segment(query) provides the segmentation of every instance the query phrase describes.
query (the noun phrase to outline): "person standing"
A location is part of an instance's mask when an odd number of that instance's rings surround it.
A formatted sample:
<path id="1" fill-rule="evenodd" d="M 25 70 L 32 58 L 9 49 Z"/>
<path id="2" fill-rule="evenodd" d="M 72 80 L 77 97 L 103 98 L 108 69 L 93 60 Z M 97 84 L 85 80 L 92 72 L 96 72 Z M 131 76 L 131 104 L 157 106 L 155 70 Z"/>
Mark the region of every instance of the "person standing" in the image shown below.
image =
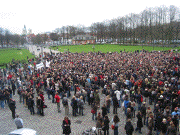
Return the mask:
<path id="1" fill-rule="evenodd" d="M 98 134 L 101 134 L 101 130 L 103 125 L 103 119 L 100 112 L 99 111 L 97 118 L 96 116 L 97 121 L 96 122 L 96 126 Z"/>
<path id="2" fill-rule="evenodd" d="M 5 108 L 4 105 L 5 96 L 5 92 L 1 90 L 0 91 L 0 96 L 1 108 L 4 109 Z"/>
<path id="3" fill-rule="evenodd" d="M 168 125 L 167 134 L 168 135 L 176 135 L 177 131 L 175 126 L 171 120 L 170 125 L 169 127 Z"/>
<path id="4" fill-rule="evenodd" d="M 67 116 L 65 117 L 64 118 L 62 125 L 63 130 L 63 134 L 68 135 L 71 133 L 71 127 L 70 129 L 71 122 Z"/>
<path id="5" fill-rule="evenodd" d="M 152 131 L 154 126 L 154 118 L 152 113 L 149 114 L 148 123 L 148 128 L 149 130 L 148 135 L 152 135 Z"/>
<path id="6" fill-rule="evenodd" d="M 63 98 L 62 103 L 65 109 L 65 116 L 69 115 L 69 107 L 68 100 L 66 94 L 65 94 Z"/>
<path id="7" fill-rule="evenodd" d="M 19 119 L 19 115 L 16 115 L 16 119 L 15 117 L 14 121 L 17 127 L 17 129 L 23 128 L 23 121 L 20 117 Z"/>
<path id="8" fill-rule="evenodd" d="M 162 135 L 165 135 L 167 131 L 168 126 L 167 121 L 164 117 L 163 120 L 161 124 L 161 129 Z"/>
<path id="9" fill-rule="evenodd" d="M 114 117 L 112 121 L 114 125 L 114 135 L 118 135 L 118 128 L 120 119 L 119 119 L 118 115 L 114 115 Z"/>
<path id="10" fill-rule="evenodd" d="M 54 98 L 56 99 L 57 107 L 58 113 L 60 113 L 61 112 L 60 107 L 60 97 L 58 92 L 57 92 Z"/>
<path id="11" fill-rule="evenodd" d="M 102 129 L 103 129 L 104 133 L 104 135 L 109 135 L 109 124 L 110 122 L 108 117 L 107 114 L 104 118 L 104 125 Z"/>
<path id="12" fill-rule="evenodd" d="M 136 117 L 137 117 L 137 124 L 136 131 L 139 130 L 139 133 L 142 134 L 141 129 L 143 126 L 142 119 L 142 115 L 140 111 L 138 111 L 138 113 Z"/>
<path id="13" fill-rule="evenodd" d="M 9 107 L 12 113 L 12 118 L 15 119 L 15 113 L 16 105 L 15 100 L 11 99 L 10 98 Z"/>
<path id="14" fill-rule="evenodd" d="M 71 101 L 71 103 L 73 114 L 73 116 L 76 116 L 77 114 L 77 110 L 78 106 L 77 105 L 77 101 L 75 96 L 74 95 Z"/>
<path id="15" fill-rule="evenodd" d="M 102 109 L 102 115 L 104 119 L 105 115 L 107 115 L 107 108 L 105 104 L 104 103 L 101 109 Z"/>
<path id="16" fill-rule="evenodd" d="M 146 105 L 145 107 L 146 103 L 144 102 L 143 101 L 143 105 L 140 110 L 142 115 L 142 117 L 144 120 L 143 121 L 145 126 L 146 116 Z"/>
<path id="17" fill-rule="evenodd" d="M 108 113 L 110 113 L 110 109 L 111 99 L 109 95 L 107 95 L 106 98 L 106 105 Z"/>
<path id="18" fill-rule="evenodd" d="M 131 122 L 131 119 L 128 119 L 127 121 L 124 129 L 126 130 L 126 134 L 128 135 L 132 135 L 134 130 L 134 128 Z"/>
<path id="19" fill-rule="evenodd" d="M 38 107 L 40 115 L 43 116 L 44 116 L 44 112 L 43 109 L 44 103 L 40 96 L 39 95 L 37 102 Z"/>
<path id="20" fill-rule="evenodd" d="M 118 101 L 115 95 L 114 95 L 112 100 L 113 102 L 113 114 L 117 114 L 118 102 Z"/>
<path id="21" fill-rule="evenodd" d="M 82 115 L 83 117 L 83 113 L 84 105 L 83 96 L 81 96 L 79 100 L 79 115 Z"/>
<path id="22" fill-rule="evenodd" d="M 35 114 L 34 109 L 34 103 L 35 105 L 34 100 L 32 97 L 33 96 L 30 96 L 29 101 L 29 107 L 31 115 L 34 115 Z"/>
<path id="23" fill-rule="evenodd" d="M 121 103 L 120 100 L 121 102 L 120 97 L 120 92 L 121 91 L 117 90 L 114 92 L 116 95 L 116 97 L 118 101 L 119 107 L 118 105 L 119 109 L 121 107 Z"/>
<path id="24" fill-rule="evenodd" d="M 13 93 L 13 95 L 15 95 L 16 85 L 15 87 L 15 83 L 16 82 L 12 81 L 11 85 Z"/>
<path id="25" fill-rule="evenodd" d="M 93 103 L 91 112 L 92 114 L 92 120 L 94 120 L 96 118 L 97 114 L 97 105 L 94 103 Z"/>

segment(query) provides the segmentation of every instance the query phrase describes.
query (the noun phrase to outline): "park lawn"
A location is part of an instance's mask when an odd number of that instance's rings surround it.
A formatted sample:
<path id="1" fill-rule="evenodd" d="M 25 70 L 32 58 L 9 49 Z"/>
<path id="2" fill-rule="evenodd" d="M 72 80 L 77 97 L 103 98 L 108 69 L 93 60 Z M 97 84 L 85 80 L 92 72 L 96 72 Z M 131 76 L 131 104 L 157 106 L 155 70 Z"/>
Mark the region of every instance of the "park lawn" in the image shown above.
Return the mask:
<path id="1" fill-rule="evenodd" d="M 165 47 L 161 47 L 145 46 L 140 46 L 120 45 L 105 44 L 103 45 L 94 45 L 94 51 L 96 52 L 100 51 L 104 53 L 111 52 L 117 52 L 119 53 L 121 51 L 131 52 L 131 51 L 133 52 L 137 50 L 143 50 L 143 49 L 148 51 L 152 51 L 154 50 L 159 51 L 163 51 L 173 49 L 180 49 L 180 48 Z M 53 49 L 57 50 L 57 47 L 60 52 L 68 51 L 68 50 L 73 53 L 78 52 L 76 53 L 87 52 L 93 52 L 93 45 L 64 45 L 66 46 L 61 46 L 51 47 L 51 49 Z"/>
<path id="2" fill-rule="evenodd" d="M 20 50 L 16 49 L 0 49 L 0 66 L 4 67 L 3 66 L 3 65 L 8 63 L 12 62 L 13 57 L 15 59 L 13 60 L 27 61 L 27 55 L 29 59 L 30 58 L 36 57 L 30 53 L 27 49 L 18 49 Z"/>

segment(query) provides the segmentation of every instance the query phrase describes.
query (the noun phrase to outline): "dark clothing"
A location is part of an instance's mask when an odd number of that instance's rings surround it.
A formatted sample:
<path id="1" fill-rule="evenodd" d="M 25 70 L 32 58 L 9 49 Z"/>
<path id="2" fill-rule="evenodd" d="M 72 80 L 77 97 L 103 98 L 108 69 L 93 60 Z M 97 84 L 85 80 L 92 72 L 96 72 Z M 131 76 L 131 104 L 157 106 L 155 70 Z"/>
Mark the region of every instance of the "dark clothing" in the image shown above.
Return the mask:
<path id="1" fill-rule="evenodd" d="M 73 111 L 73 116 L 76 116 L 77 110 L 78 109 L 77 100 L 76 99 L 72 99 L 71 104 Z"/>
<path id="2" fill-rule="evenodd" d="M 137 115 L 137 126 L 138 128 L 142 128 L 143 126 L 142 120 L 142 116 L 138 114 Z"/>
<path id="3" fill-rule="evenodd" d="M 112 100 L 113 102 L 113 114 L 117 114 L 118 102 L 117 98 L 116 97 L 115 95 Z"/>
<path id="4" fill-rule="evenodd" d="M 15 101 L 11 100 L 9 103 L 9 107 L 12 113 L 12 118 L 15 119 L 15 110 L 16 108 Z"/>
<path id="5" fill-rule="evenodd" d="M 102 115 L 104 119 L 105 115 L 107 115 L 107 107 L 103 107 L 101 108 L 102 110 Z"/>
<path id="6" fill-rule="evenodd" d="M 42 99 L 38 99 L 37 102 L 37 106 L 40 112 L 40 115 L 44 116 L 43 105 L 44 107 L 44 101 L 43 103 Z"/>
<path id="7" fill-rule="evenodd" d="M 132 124 L 130 123 L 132 122 L 127 122 L 125 126 L 126 134 L 128 135 L 132 135 L 132 134 L 134 130 L 134 128 Z"/>
<path id="8" fill-rule="evenodd" d="M 167 123 L 163 123 L 162 121 L 161 125 L 161 129 L 162 133 L 166 133 L 167 131 L 167 127 L 168 127 Z"/>
<path id="9" fill-rule="evenodd" d="M 106 135 L 107 132 L 107 135 L 109 135 L 109 121 L 110 123 L 109 119 L 104 119 L 104 135 Z"/>
<path id="10" fill-rule="evenodd" d="M 167 135 L 176 135 L 176 128 L 171 126 L 169 126 L 167 131 Z"/>
<path id="11" fill-rule="evenodd" d="M 29 108 L 32 116 L 32 114 L 35 114 L 34 109 L 34 101 L 31 97 L 29 100 Z"/>
<path id="12" fill-rule="evenodd" d="M 63 129 L 63 134 L 70 134 L 71 132 L 71 127 L 70 129 L 71 122 L 69 119 L 67 123 L 64 119 L 63 122 L 62 127 Z"/>

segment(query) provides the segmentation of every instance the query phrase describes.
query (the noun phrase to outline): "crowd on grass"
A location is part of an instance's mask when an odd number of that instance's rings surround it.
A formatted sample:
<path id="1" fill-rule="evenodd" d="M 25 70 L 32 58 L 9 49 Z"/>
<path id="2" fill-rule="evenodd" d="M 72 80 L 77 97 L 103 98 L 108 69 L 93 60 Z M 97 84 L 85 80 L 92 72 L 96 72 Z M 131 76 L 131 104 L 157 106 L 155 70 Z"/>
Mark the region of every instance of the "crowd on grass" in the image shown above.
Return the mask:
<path id="1" fill-rule="evenodd" d="M 78 115 L 83 115 L 84 106 L 91 106 L 92 120 L 96 120 L 96 127 L 99 132 L 104 132 L 104 135 L 109 134 L 109 128 L 113 129 L 115 135 L 118 135 L 118 129 L 120 120 L 118 116 L 118 108 L 123 107 L 127 122 L 125 126 L 126 134 L 130 135 L 134 132 L 142 133 L 141 128 L 145 127 L 149 130 L 147 134 L 151 135 L 154 130 L 157 135 L 161 133 L 164 134 L 177 134 L 179 127 L 180 105 L 180 79 L 179 60 L 180 54 L 172 52 L 163 52 L 157 51 L 153 52 L 143 51 L 136 51 L 134 52 L 123 52 L 119 53 L 115 52 L 111 53 L 92 52 L 86 53 L 61 53 L 57 55 L 45 54 L 43 58 L 44 62 L 44 67 L 40 68 L 36 68 L 37 64 L 41 59 L 29 59 L 28 64 L 21 64 L 20 62 L 14 61 L 4 69 L 1 70 L 1 77 L 0 81 L 1 89 L 0 94 L 1 108 L 4 108 L 4 104 L 8 103 L 9 107 L 12 112 L 12 117 L 15 118 L 15 102 L 12 95 L 19 94 L 19 102 L 29 109 L 31 115 L 38 114 L 44 117 L 44 108 L 47 107 L 44 100 L 44 94 L 48 94 L 48 99 L 57 104 L 57 108 L 58 114 L 65 110 L 65 119 L 63 122 L 63 134 L 71 134 L 70 121 L 68 118 L 69 112 L 69 107 L 72 107 L 72 114 L 75 118 Z M 131 120 L 137 117 L 137 126 L 131 124 Z M 115 117 L 109 121 L 108 114 L 113 113 Z M 104 94 L 105 98 L 105 102 L 100 100 L 100 94 Z M 46 67 L 46 62 L 50 62 L 50 66 Z M 62 101 L 63 107 L 60 107 L 60 101 Z M 110 107 L 113 107 L 113 112 L 110 112 Z M 103 102 L 103 106 L 100 106 L 100 102 Z"/>

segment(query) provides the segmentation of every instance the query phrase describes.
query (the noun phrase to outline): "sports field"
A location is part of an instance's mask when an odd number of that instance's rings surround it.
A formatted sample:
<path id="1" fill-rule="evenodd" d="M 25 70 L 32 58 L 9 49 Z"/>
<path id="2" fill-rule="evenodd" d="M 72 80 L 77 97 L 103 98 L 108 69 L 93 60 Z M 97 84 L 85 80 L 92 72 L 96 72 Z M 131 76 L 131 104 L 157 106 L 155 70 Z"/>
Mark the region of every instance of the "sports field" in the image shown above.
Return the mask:
<path id="1" fill-rule="evenodd" d="M 148 51 L 152 51 L 154 50 L 159 51 L 163 51 L 172 49 L 176 49 L 179 50 L 180 48 L 180 47 L 173 48 L 171 47 L 161 47 L 145 46 L 132 46 L 120 45 L 116 45 L 107 44 L 103 45 L 71 45 L 61 46 L 51 47 L 51 49 L 57 50 L 57 49 L 61 52 L 68 51 L 68 50 L 73 53 L 78 52 L 78 53 L 83 52 L 91 52 L 95 51 L 96 52 L 100 51 L 104 53 L 111 52 L 118 52 L 118 53 L 122 51 L 131 52 L 131 51 L 133 52 L 137 50 L 143 50 L 143 49 Z"/>
<path id="2" fill-rule="evenodd" d="M 13 58 L 15 59 L 13 60 L 18 60 L 23 61 L 21 60 L 27 61 L 27 55 L 29 59 L 30 58 L 36 57 L 35 56 L 31 54 L 28 50 L 24 49 L 18 49 L 20 50 L 16 49 L 0 49 L 0 66 L 3 66 L 4 64 L 12 62 Z"/>

